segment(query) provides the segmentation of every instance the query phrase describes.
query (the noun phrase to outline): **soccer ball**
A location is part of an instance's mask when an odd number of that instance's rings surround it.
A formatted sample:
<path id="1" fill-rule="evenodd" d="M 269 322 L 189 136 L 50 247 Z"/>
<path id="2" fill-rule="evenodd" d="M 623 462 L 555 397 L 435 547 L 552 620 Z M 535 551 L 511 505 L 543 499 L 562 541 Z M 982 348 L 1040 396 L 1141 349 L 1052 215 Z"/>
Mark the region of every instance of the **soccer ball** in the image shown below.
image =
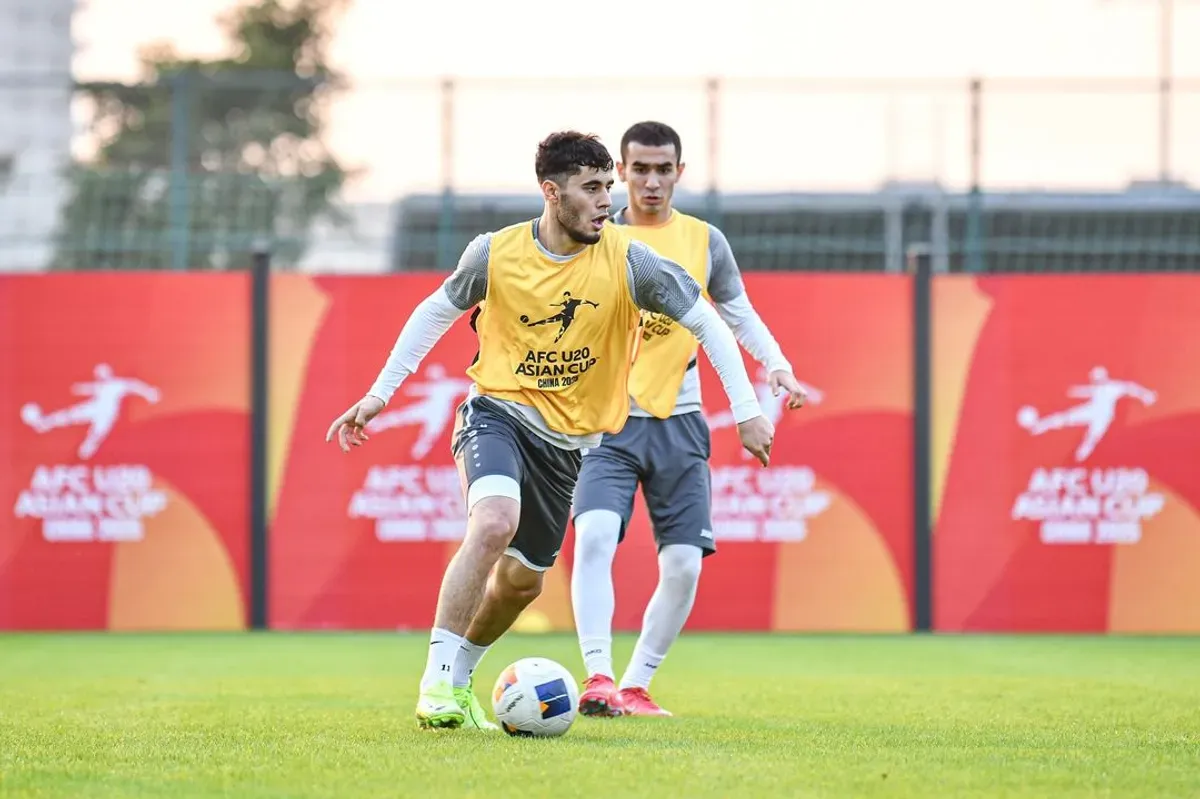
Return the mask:
<path id="1" fill-rule="evenodd" d="M 576 716 L 578 701 L 578 691 L 571 673 L 557 662 L 543 658 L 525 658 L 510 665 L 502 671 L 495 684 L 493 695 L 493 707 L 495 715 L 503 730 L 511 736 L 542 737 L 561 736 L 569 730 Z"/>
<path id="2" fill-rule="evenodd" d="M 41 420 L 42 414 L 39 406 L 34 403 L 27 403 L 20 408 L 20 418 L 28 425 L 35 428 Z"/>

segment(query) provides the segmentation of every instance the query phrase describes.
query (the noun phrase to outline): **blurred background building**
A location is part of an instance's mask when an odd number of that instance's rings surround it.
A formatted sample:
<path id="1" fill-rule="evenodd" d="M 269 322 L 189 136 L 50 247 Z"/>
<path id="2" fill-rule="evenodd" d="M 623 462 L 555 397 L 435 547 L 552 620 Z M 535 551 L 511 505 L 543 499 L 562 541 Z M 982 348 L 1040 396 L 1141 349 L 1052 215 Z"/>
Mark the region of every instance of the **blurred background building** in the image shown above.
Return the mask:
<path id="1" fill-rule="evenodd" d="M 40 269 L 49 263 L 53 254 L 53 237 L 66 194 L 62 174 L 69 165 L 73 131 L 71 115 L 72 87 L 72 62 L 76 51 L 71 29 L 76 0 L 0 0 L 0 127 L 0 242 L 0 266 L 11 269 Z"/>

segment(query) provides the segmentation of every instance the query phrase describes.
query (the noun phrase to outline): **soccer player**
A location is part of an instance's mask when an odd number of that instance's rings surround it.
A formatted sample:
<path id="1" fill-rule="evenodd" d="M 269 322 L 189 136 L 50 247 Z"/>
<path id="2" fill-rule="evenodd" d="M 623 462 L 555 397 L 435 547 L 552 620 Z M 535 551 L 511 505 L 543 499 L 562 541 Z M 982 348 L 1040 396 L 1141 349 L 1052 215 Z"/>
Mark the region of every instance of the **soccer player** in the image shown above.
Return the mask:
<path id="1" fill-rule="evenodd" d="M 458 411 L 452 450 L 464 479 L 468 517 L 465 538 L 444 573 L 415 715 L 422 727 L 493 729 L 472 689 L 472 674 L 483 655 L 541 591 L 544 571 L 553 565 L 565 535 L 583 448 L 597 446 L 603 433 L 619 432 L 629 412 L 629 375 L 644 308 L 680 324 L 696 335 L 721 377 L 745 448 L 767 465 L 774 426 L 761 412 L 734 338 L 702 296 L 700 286 L 687 272 L 609 223 L 613 159 L 596 137 L 561 131 L 540 142 L 534 166 L 545 202 L 542 216 L 475 238 L 442 286 L 419 304 L 401 331 L 388 360 L 368 394 L 335 420 L 326 435 L 347 452 L 365 442 L 364 428 L 458 318 L 477 304 L 478 357 L 467 373 L 474 385 Z"/>
<path id="2" fill-rule="evenodd" d="M 715 551 L 710 510 L 710 432 L 702 414 L 696 338 L 668 316 L 647 308 L 640 351 L 630 379 L 631 397 L 630 417 L 620 433 L 605 435 L 601 445 L 585 454 L 574 498 L 575 554 L 571 590 L 576 629 L 588 676 L 578 711 L 586 715 L 670 715 L 647 693 L 652 677 L 683 628 L 694 601 L 703 558 Z M 641 122 L 628 129 L 622 139 L 618 175 L 629 186 L 629 205 L 615 215 L 613 222 L 669 259 L 682 265 L 716 303 L 718 312 L 743 347 L 768 370 L 771 390 L 788 392 L 788 407 L 799 408 L 806 397 L 781 349 L 749 301 L 728 242 L 719 229 L 672 208 L 673 189 L 684 172 L 680 138 L 674 129 L 659 122 Z M 612 664 L 611 629 L 614 606 L 612 562 L 631 516 L 639 482 L 647 504 L 658 549 L 660 580 L 645 612 L 636 650 L 618 686 Z"/>

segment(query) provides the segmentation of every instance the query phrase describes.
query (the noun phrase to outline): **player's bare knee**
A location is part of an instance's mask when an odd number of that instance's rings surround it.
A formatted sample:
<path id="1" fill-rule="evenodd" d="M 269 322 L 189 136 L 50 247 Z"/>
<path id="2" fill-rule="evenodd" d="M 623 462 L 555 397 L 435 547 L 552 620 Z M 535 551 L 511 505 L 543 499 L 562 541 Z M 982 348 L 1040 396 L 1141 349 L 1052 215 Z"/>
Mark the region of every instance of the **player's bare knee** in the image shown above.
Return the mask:
<path id="1" fill-rule="evenodd" d="M 507 604 L 526 606 L 541 594 L 544 573 L 530 569 L 515 558 L 506 557 L 498 564 L 493 583 L 493 589 L 499 598 Z"/>
<path id="2" fill-rule="evenodd" d="M 478 501 L 471 510 L 468 525 L 468 535 L 489 550 L 502 551 L 508 545 L 516 531 L 519 519 L 520 505 L 515 501 L 506 497 L 488 497 Z"/>

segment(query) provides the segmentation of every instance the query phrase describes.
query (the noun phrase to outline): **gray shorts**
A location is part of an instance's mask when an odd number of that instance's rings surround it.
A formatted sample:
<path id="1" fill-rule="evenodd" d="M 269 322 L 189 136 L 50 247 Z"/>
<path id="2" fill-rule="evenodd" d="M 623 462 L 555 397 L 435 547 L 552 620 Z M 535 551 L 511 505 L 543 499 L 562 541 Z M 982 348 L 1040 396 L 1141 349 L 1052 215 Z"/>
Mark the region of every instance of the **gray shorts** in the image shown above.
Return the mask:
<path id="1" fill-rule="evenodd" d="M 581 453 L 556 447 L 539 437 L 494 402 L 484 397 L 471 397 L 458 408 L 452 442 L 452 452 L 466 483 L 468 498 L 472 495 L 472 487 L 483 478 L 508 477 L 519 487 L 520 514 L 517 530 L 506 552 L 534 571 L 543 571 L 553 565 L 563 542 L 569 520 L 573 492 L 580 469 Z"/>
<path id="2" fill-rule="evenodd" d="M 601 445 L 588 451 L 584 457 L 574 498 L 574 518 L 589 510 L 608 510 L 620 514 L 622 521 L 621 540 L 631 519 L 637 486 L 641 483 L 658 548 L 671 544 L 690 544 L 701 548 L 706 556 L 715 552 L 711 518 L 711 479 L 708 461 L 711 455 L 711 435 L 702 414 L 695 412 L 664 418 L 629 417 L 621 433 L 604 436 Z"/>

